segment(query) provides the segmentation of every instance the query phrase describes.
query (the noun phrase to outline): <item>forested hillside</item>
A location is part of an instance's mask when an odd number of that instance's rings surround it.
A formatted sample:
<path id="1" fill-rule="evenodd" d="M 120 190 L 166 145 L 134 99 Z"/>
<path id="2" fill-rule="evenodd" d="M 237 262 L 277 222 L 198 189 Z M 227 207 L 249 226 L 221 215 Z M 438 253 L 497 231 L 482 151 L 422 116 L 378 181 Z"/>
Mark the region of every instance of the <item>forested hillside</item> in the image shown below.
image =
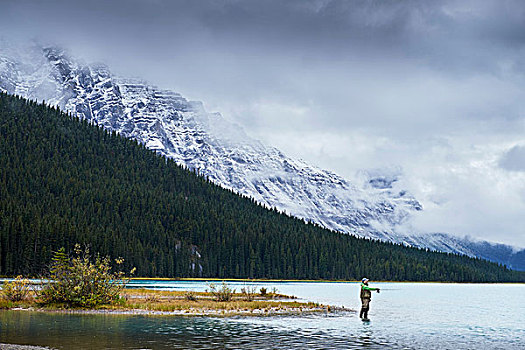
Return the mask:
<path id="1" fill-rule="evenodd" d="M 262 207 L 249 198 L 239 196 L 214 184 L 137 143 L 46 106 L 2 93 L 0 97 L 0 275 L 38 274 L 50 260 L 52 252 L 63 246 L 70 250 L 75 243 L 88 244 L 94 252 L 115 257 L 125 257 L 126 268 L 136 267 L 139 276 L 185 277 L 196 276 L 214 277 L 338 279 L 358 279 L 364 276 L 377 280 L 493 281 L 525 281 L 525 275 L 485 261 L 461 256 L 431 252 L 343 235 Z"/>

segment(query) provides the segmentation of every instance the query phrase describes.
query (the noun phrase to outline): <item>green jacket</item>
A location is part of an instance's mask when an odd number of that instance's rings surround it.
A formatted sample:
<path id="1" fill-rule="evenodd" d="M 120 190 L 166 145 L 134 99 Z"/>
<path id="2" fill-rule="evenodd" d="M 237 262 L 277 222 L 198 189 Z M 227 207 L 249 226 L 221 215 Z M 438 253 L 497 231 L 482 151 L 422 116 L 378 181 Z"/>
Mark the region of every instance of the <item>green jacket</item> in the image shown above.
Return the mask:
<path id="1" fill-rule="evenodd" d="M 380 288 L 376 288 L 370 287 L 363 283 L 361 283 L 361 290 L 360 297 L 364 299 L 371 299 L 371 291 L 374 291 L 379 289 Z"/>

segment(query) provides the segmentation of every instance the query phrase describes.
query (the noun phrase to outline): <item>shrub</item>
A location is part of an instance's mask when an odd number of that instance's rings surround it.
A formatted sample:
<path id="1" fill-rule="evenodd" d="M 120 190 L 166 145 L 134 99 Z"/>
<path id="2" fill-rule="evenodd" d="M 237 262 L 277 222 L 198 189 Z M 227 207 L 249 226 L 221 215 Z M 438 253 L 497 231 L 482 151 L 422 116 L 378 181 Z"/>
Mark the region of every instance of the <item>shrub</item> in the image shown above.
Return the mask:
<path id="1" fill-rule="evenodd" d="M 146 294 L 145 301 L 148 302 L 155 303 L 160 301 L 160 297 L 158 295 L 154 294 L 148 294 L 147 296 Z"/>
<path id="2" fill-rule="evenodd" d="M 253 301 L 255 297 L 256 291 L 256 287 L 254 286 L 252 287 L 246 286 L 241 289 L 241 293 L 242 293 L 245 300 L 248 301 Z"/>
<path id="3" fill-rule="evenodd" d="M 229 301 L 231 300 L 234 293 L 235 293 L 235 289 L 232 289 L 228 284 L 223 281 L 220 286 L 217 285 L 211 282 L 208 286 L 210 292 L 214 297 L 216 301 Z"/>
<path id="4" fill-rule="evenodd" d="M 78 244 L 75 247 L 75 253 L 73 257 L 69 257 L 65 252 L 64 248 L 59 249 L 54 255 L 49 269 L 48 282 L 44 283 L 38 294 L 41 303 L 46 304 L 56 303 L 61 304 L 65 304 L 69 306 L 92 307 L 102 304 L 108 304 L 119 300 L 119 294 L 125 287 L 129 279 L 125 279 L 123 272 L 111 273 L 111 262 L 108 256 L 103 258 L 97 255 L 92 261 L 88 248 L 82 250 Z M 124 260 L 120 258 L 115 260 L 117 265 L 121 265 Z M 130 272 L 133 273 L 135 269 Z"/>
<path id="5" fill-rule="evenodd" d="M 10 282 L 9 281 L 5 281 L 2 286 L 2 294 L 4 298 L 10 301 L 16 302 L 17 301 L 21 301 L 27 298 L 29 294 L 31 288 L 28 279 L 25 279 L 20 275 Z"/>
<path id="6" fill-rule="evenodd" d="M 262 296 L 266 296 L 267 294 L 267 288 L 263 287 L 261 287 L 260 290 L 260 295 Z"/>
<path id="7" fill-rule="evenodd" d="M 197 299 L 195 292 L 191 291 L 186 291 L 184 294 L 185 299 L 189 301 L 196 301 Z"/>

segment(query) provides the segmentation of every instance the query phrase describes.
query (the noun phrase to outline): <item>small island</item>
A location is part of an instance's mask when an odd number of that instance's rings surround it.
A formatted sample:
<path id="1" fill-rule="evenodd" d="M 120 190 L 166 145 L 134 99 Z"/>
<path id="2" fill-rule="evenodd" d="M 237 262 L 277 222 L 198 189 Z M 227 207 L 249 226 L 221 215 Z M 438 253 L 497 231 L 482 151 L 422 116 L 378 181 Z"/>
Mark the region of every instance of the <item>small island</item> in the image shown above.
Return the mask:
<path id="1" fill-rule="evenodd" d="M 316 303 L 297 301 L 295 297 L 266 291 L 263 287 L 261 291 L 243 291 L 238 293 L 234 291 L 222 301 L 218 295 L 218 291 L 197 292 L 187 291 L 165 291 L 141 289 L 124 289 L 115 302 L 88 307 L 74 306 L 63 303 L 44 304 L 39 299 L 37 293 L 30 291 L 24 299 L 16 301 L 11 301 L 5 298 L 0 299 L 0 308 L 12 310 L 69 313 L 94 314 L 106 313 L 110 314 L 196 316 L 260 316 L 295 315 L 313 313 L 325 313 L 337 311 L 351 311 L 338 307 L 333 307 Z M 229 288 L 225 282 L 220 288 Z"/>
<path id="2" fill-rule="evenodd" d="M 113 261 L 107 257 L 91 256 L 88 248 L 82 249 L 77 244 L 73 254 L 67 254 L 63 248 L 55 252 L 47 274 L 44 278 L 35 283 L 22 276 L 17 276 L 14 280 L 4 282 L 1 289 L 0 309 L 92 314 L 97 313 L 196 316 L 278 315 L 314 313 L 324 313 L 347 310 L 310 302 L 299 302 L 296 297 L 281 294 L 275 289 L 270 291 L 262 286 L 258 291 L 255 287 L 246 285 L 237 291 L 225 282 L 208 284 L 205 292 L 155 290 L 140 288 L 126 288 L 130 278 L 125 276 L 123 272 L 112 272 L 112 265 L 120 265 L 124 259 L 118 258 Z"/>

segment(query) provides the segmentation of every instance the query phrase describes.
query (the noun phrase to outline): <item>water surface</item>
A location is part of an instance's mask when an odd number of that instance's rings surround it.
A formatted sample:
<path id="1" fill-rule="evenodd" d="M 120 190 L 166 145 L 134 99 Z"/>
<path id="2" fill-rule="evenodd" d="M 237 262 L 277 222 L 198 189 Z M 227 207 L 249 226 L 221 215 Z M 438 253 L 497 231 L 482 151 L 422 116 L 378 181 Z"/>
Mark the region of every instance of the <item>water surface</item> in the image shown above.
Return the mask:
<path id="1" fill-rule="evenodd" d="M 219 318 L 197 317 L 97 315 L 56 314 L 24 311 L 0 311 L 0 342 L 49 346 L 64 349 L 179 349 L 184 348 L 207 349 L 364 349 L 525 349 L 525 284 L 448 284 L 426 283 L 374 283 L 370 284 L 382 288 L 381 294 L 373 294 L 370 314 L 371 322 L 363 323 L 355 313 L 335 315 Z M 244 286 L 276 288 L 282 293 L 295 295 L 305 301 L 313 301 L 359 309 L 359 283 L 286 282 L 280 283 L 258 283 L 228 282 L 238 290 Z M 173 290 L 204 290 L 208 286 L 204 281 L 132 281 L 135 286 Z"/>

